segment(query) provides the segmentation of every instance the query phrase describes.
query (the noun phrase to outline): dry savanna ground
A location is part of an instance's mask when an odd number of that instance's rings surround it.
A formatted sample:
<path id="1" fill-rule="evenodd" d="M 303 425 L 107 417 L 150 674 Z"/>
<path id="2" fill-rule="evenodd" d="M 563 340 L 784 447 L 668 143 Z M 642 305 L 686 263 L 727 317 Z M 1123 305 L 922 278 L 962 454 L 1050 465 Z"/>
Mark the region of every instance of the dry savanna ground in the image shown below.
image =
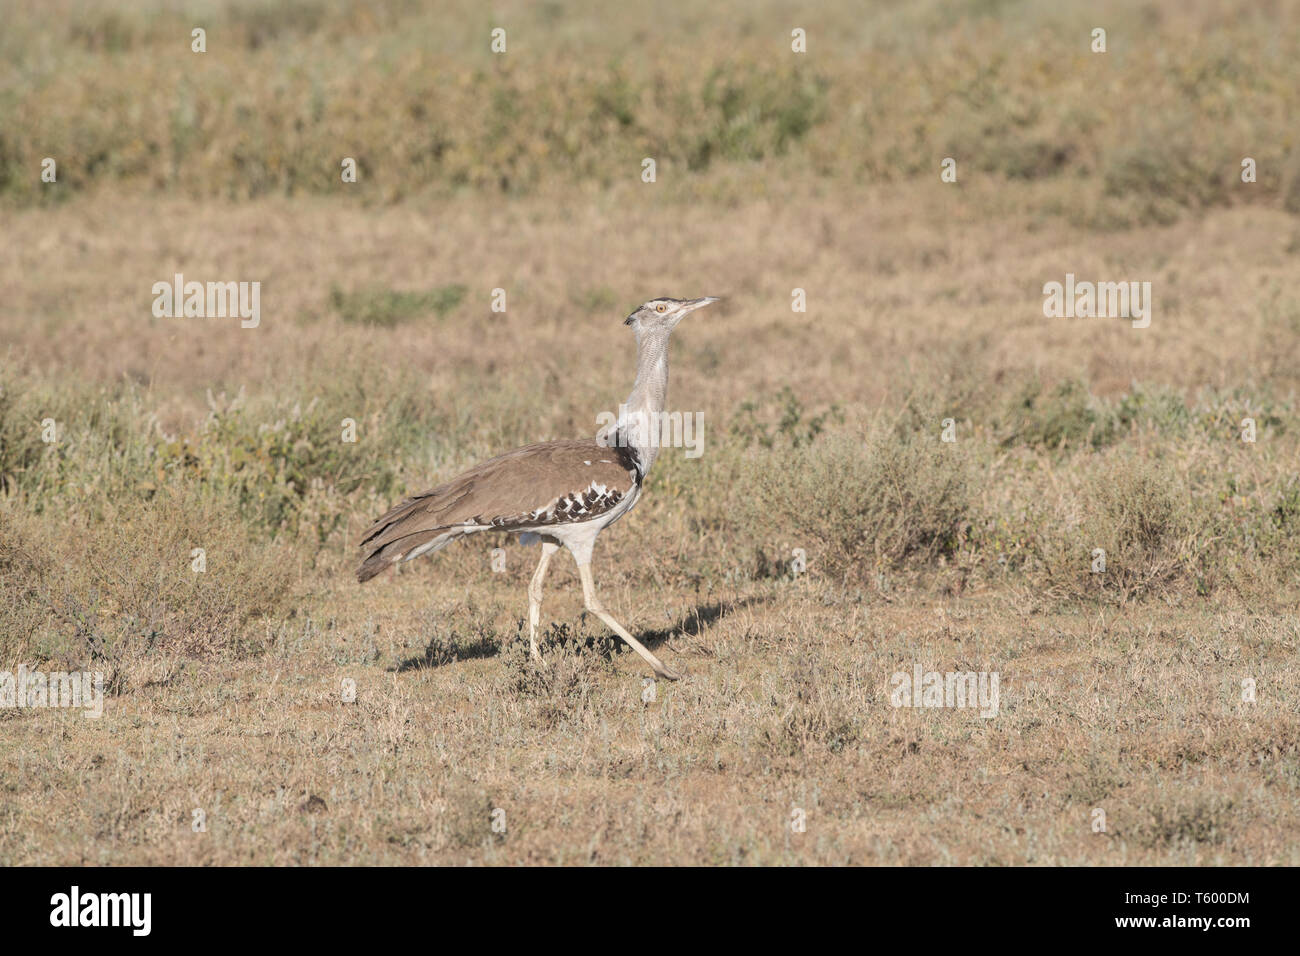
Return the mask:
<path id="1" fill-rule="evenodd" d="M 1295 3 L 1226 13 L 1213 3 L 896 5 L 672 4 L 606 13 L 587 3 L 453 5 L 436 16 L 411 3 L 220 3 L 140 4 L 110 12 L 74 2 L 13 4 L 0 53 L 0 670 L 99 670 L 108 685 L 101 719 L 65 709 L 0 708 L 0 864 L 1300 864 L 1300 160 Z M 687 678 L 660 684 L 584 610 L 572 560 L 556 558 L 543 604 L 546 668 L 528 661 L 524 618 L 535 549 L 483 535 L 359 587 L 355 539 L 387 504 L 525 441 L 589 434 L 630 390 L 635 348 L 621 317 L 659 294 L 726 297 L 674 333 L 669 407 L 704 419 L 702 455 L 665 450 L 636 509 L 597 543 L 595 577 L 611 612 Z M 261 320 L 155 317 L 152 288 L 173 277 L 261 283 Z M 1078 279 L 1151 282 L 1151 320 L 1044 317 L 1044 283 Z M 894 674 L 996 673 L 998 709 L 894 706 Z M 207 22 L 208 52 L 189 52 L 190 28 Z M 487 49 L 497 19 L 508 27 L 508 53 Z M 340 183 L 342 156 L 358 156 L 359 182 Z M 1089 51 L 1092 27 L 1108 27 L 1108 53 Z M 794 26 L 808 29 L 808 53 L 790 52 Z M 57 159 L 57 183 L 40 182 L 45 156 Z M 1257 181 L 1241 182 L 1241 158 L 1257 160 Z"/>

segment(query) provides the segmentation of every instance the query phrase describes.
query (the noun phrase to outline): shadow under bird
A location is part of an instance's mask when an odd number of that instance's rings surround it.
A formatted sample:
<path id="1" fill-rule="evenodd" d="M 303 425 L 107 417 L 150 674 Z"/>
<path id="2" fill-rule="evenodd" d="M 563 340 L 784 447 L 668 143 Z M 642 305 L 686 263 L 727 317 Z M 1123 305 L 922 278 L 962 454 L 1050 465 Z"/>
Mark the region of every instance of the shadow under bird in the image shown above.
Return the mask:
<path id="1" fill-rule="evenodd" d="M 671 333 L 683 317 L 718 300 L 714 297 L 687 299 L 664 297 L 649 300 L 629 315 L 625 322 L 635 332 L 638 354 L 635 384 L 616 421 L 592 438 L 559 440 L 528 445 L 479 464 L 437 488 L 404 500 L 372 524 L 360 544 L 367 554 L 356 575 L 363 583 L 393 565 L 440 549 L 461 537 L 485 530 L 519 533 L 523 544 L 541 542 L 541 557 L 528 589 L 530 654 L 541 661 L 537 638 L 543 582 L 551 558 L 561 545 L 573 554 L 583 589 L 585 606 L 647 662 L 658 677 L 675 680 L 681 676 L 657 658 L 610 615 L 597 596 L 590 567 L 594 542 L 599 532 L 626 514 L 636 503 L 659 448 L 659 425 L 666 398 L 668 377 L 668 344 Z"/>

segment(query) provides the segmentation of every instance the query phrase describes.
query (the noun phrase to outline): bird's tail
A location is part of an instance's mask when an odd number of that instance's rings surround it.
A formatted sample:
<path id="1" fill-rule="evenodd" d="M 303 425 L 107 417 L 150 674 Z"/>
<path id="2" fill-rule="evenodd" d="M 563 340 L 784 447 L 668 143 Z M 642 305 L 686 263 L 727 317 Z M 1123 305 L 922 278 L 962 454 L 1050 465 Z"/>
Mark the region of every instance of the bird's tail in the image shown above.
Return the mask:
<path id="1" fill-rule="evenodd" d="M 389 567 L 402 561 L 439 550 L 475 528 L 439 528 L 414 533 L 387 542 L 372 549 L 356 571 L 358 582 L 363 583 L 376 576 Z"/>
<path id="2" fill-rule="evenodd" d="M 403 500 L 374 522 L 359 543 L 367 555 L 357 570 L 358 581 L 364 583 L 392 565 L 441 548 L 472 529 L 463 525 L 451 525 L 420 519 L 428 512 L 429 506 L 438 500 L 442 488 Z"/>
<path id="3" fill-rule="evenodd" d="M 464 503 L 471 490 L 472 481 L 463 476 L 432 490 L 406 498 L 374 522 L 359 543 L 366 556 L 357 570 L 358 581 L 364 583 L 392 565 L 440 549 L 460 537 L 484 529 L 475 516 L 475 508 Z"/>

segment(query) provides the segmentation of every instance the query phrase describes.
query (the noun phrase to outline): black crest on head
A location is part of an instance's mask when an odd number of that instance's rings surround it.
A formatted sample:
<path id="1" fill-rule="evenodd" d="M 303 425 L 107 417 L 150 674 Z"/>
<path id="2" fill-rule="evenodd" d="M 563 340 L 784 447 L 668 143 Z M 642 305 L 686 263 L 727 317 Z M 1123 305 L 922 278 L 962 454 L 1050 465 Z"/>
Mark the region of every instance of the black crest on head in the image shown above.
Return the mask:
<path id="1" fill-rule="evenodd" d="M 636 315 L 651 302 L 679 303 L 684 300 L 669 296 L 661 296 L 653 298 L 646 303 L 644 303 L 631 313 L 624 321 L 624 325 L 631 325 Z"/>

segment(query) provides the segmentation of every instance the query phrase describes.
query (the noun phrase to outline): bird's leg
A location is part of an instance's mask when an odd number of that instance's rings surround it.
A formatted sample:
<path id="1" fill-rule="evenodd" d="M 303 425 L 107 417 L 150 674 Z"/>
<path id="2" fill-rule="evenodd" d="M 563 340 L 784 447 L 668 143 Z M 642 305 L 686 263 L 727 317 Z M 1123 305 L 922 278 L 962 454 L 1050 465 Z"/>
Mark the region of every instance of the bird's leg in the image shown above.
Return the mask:
<path id="1" fill-rule="evenodd" d="M 606 610 L 596 594 L 590 564 L 579 564 L 578 568 L 583 588 L 585 606 L 608 626 L 651 666 L 657 676 L 669 680 L 677 680 L 682 676 L 664 664 L 652 653 L 621 626 Z"/>
<path id="2" fill-rule="evenodd" d="M 543 581 L 551 558 L 558 549 L 559 545 L 549 542 L 543 542 L 540 560 L 528 587 L 529 605 L 529 630 L 530 652 L 533 659 L 540 661 L 541 656 L 536 637 L 537 628 L 539 623 Z"/>

